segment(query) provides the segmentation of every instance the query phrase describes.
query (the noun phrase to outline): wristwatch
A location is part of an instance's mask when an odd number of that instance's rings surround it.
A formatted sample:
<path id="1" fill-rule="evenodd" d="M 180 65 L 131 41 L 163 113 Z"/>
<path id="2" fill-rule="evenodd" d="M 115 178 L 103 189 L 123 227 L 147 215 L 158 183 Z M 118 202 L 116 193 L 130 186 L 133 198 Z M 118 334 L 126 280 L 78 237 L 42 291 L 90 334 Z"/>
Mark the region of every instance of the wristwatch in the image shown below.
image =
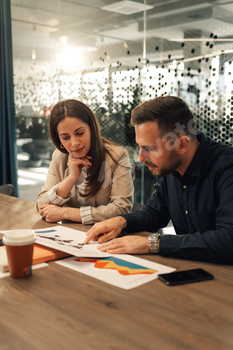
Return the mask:
<path id="1" fill-rule="evenodd" d="M 150 252 L 153 254 L 157 254 L 159 253 L 158 248 L 158 241 L 161 235 L 158 233 L 152 233 L 154 234 L 150 234 L 147 238 L 149 242 L 150 248 Z"/>

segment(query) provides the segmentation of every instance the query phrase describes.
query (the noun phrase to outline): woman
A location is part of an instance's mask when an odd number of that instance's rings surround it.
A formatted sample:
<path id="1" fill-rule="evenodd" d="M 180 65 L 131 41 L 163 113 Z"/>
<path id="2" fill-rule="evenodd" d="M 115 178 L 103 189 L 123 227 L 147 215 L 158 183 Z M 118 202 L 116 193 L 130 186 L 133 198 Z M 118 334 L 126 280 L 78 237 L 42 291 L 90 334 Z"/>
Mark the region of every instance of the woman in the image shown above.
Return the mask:
<path id="1" fill-rule="evenodd" d="M 101 135 L 99 125 L 95 114 L 83 103 L 74 99 L 70 99 L 57 103 L 54 107 L 51 113 L 49 123 L 50 134 L 53 142 L 57 149 L 54 151 L 48 172 L 47 178 L 41 191 L 37 198 L 36 204 L 42 218 L 49 222 L 57 222 L 66 219 L 85 224 L 90 224 L 110 218 L 123 213 L 127 213 L 131 211 L 133 203 L 133 184 L 129 157 L 125 149 L 105 139 Z"/>

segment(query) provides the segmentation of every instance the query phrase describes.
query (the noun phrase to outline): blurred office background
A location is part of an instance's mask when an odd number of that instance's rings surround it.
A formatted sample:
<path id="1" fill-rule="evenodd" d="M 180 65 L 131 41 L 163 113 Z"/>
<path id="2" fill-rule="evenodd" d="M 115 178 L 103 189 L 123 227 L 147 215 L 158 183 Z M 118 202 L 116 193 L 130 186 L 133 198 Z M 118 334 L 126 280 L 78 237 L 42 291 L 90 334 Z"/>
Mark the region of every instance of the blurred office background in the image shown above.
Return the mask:
<path id="1" fill-rule="evenodd" d="M 198 128 L 213 138 L 227 144 L 233 144 L 233 78 L 232 74 L 233 58 L 233 1 L 225 0 L 145 0 L 125 1 L 101 0 L 11 0 L 14 89 L 17 149 L 19 197 L 34 201 L 45 179 L 54 146 L 50 140 L 47 127 L 49 114 L 55 103 L 62 99 L 73 98 L 79 99 L 88 105 L 96 114 L 100 123 L 103 136 L 126 147 L 135 163 L 135 201 L 145 203 L 153 191 L 154 178 L 147 168 L 137 162 L 137 149 L 134 138 L 134 130 L 130 125 L 130 112 L 140 102 L 159 96 L 168 94 L 181 97 L 189 104 L 196 117 Z"/>

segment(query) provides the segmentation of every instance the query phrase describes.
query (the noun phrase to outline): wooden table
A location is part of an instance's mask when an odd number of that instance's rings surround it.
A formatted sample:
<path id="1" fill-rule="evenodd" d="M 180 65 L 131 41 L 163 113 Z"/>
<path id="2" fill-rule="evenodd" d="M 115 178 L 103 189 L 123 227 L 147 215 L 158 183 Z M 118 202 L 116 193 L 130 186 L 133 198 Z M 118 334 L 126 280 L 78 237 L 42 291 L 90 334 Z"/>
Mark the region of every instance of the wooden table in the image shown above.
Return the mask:
<path id="1" fill-rule="evenodd" d="M 58 265 L 54 262 L 50 262 L 48 267 L 34 270 L 32 276 L 22 280 L 9 277 L 0 279 L 0 349 L 15 350 L 52 350 L 93 350 L 98 349 L 105 350 L 136 350 L 149 349 L 174 350 L 215 349 L 228 350 L 233 348 L 233 267 L 165 258 L 158 256 L 142 256 L 140 257 L 178 269 L 203 268 L 215 276 L 214 280 L 180 286 L 168 287 L 159 280 L 155 280 L 129 291 L 122 290 L 90 277 Z M 33 203 L 0 194 L 0 230 L 16 228 L 40 228 L 54 225 L 41 220 Z M 67 223 L 66 226 L 86 231 L 88 227 L 73 223 Z"/>

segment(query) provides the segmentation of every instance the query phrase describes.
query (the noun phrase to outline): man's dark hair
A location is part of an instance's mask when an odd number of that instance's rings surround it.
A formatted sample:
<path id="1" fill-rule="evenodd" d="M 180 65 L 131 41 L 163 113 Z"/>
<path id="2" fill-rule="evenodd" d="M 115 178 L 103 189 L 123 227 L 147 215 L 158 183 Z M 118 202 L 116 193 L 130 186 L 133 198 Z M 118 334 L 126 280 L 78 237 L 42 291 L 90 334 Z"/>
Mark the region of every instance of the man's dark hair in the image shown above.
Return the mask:
<path id="1" fill-rule="evenodd" d="M 131 116 L 131 123 L 133 126 L 144 123 L 150 121 L 156 121 L 158 124 L 158 128 L 163 132 L 174 132 L 180 126 L 180 130 L 183 130 L 184 133 L 191 138 L 193 137 L 195 133 L 190 133 L 190 130 L 188 129 L 189 121 L 193 131 L 195 128 L 195 119 L 187 104 L 180 98 L 173 96 L 161 96 L 144 102 L 139 105 L 133 109 Z"/>

